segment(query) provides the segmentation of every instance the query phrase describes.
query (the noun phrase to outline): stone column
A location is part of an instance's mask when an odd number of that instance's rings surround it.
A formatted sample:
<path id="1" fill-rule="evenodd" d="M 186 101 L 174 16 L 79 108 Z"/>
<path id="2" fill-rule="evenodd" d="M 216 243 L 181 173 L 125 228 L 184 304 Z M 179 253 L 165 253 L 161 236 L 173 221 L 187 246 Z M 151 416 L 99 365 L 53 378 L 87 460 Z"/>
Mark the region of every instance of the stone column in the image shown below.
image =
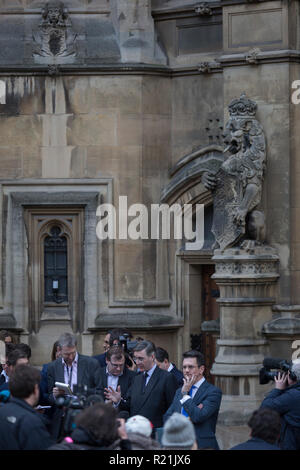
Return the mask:
<path id="1" fill-rule="evenodd" d="M 250 252 L 240 248 L 230 248 L 223 251 L 215 250 L 213 258 L 215 262 L 216 270 L 213 277 L 220 289 L 220 297 L 218 301 L 220 305 L 220 338 L 217 342 L 218 351 L 211 372 L 215 377 L 215 384 L 223 390 L 223 396 L 218 423 L 226 425 L 244 425 L 253 411 L 259 407 L 264 394 L 269 386 L 263 386 L 259 384 L 259 370 L 262 366 L 263 359 L 268 353 L 268 342 L 262 335 L 262 327 L 265 322 L 272 317 L 272 306 L 275 302 L 275 287 L 278 277 L 278 262 L 279 258 L 275 250 L 267 245 L 255 246 Z"/>

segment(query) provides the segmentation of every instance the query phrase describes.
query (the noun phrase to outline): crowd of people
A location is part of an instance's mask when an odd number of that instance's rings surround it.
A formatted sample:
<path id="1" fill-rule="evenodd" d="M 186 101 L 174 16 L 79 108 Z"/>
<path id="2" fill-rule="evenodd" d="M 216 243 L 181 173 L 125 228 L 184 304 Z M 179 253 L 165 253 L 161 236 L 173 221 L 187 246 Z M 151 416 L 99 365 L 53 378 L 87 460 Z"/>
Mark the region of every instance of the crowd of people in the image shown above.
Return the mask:
<path id="1" fill-rule="evenodd" d="M 54 344 L 50 362 L 43 365 L 41 370 L 30 365 L 31 348 L 23 343 L 18 343 L 10 332 L 0 331 L 0 339 L 5 345 L 5 351 L 1 360 L 0 391 L 0 450 L 154 450 L 165 449 L 190 450 L 203 449 L 220 450 L 215 433 L 222 396 L 221 390 L 208 382 L 205 377 L 205 364 L 203 354 L 195 349 L 183 353 L 182 372 L 171 362 L 167 351 L 142 338 L 136 338 L 133 342 L 131 333 L 123 329 L 115 329 L 107 332 L 104 341 L 104 353 L 91 357 L 78 353 L 76 337 L 69 333 L 62 334 Z M 253 413 L 248 423 L 250 430 L 249 440 L 236 446 L 231 450 L 267 450 L 300 449 L 300 364 L 294 364 L 292 368 L 293 375 L 279 373 L 274 380 L 274 388 L 264 399 L 260 408 Z"/>

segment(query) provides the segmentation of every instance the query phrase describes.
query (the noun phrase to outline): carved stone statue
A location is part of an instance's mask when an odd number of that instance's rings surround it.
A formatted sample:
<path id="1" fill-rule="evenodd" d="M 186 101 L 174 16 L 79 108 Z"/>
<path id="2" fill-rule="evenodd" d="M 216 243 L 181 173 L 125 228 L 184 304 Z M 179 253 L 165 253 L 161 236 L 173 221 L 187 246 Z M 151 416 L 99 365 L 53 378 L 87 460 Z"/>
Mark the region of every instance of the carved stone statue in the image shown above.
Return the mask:
<path id="1" fill-rule="evenodd" d="M 71 23 L 68 17 L 68 11 L 64 6 L 62 2 L 53 0 L 47 3 L 46 4 L 42 11 L 42 20 L 37 31 L 33 32 L 34 48 L 33 55 L 37 63 L 69 62 L 74 60 L 76 55 L 76 45 L 75 43 L 76 37 L 71 28 Z"/>
<path id="2" fill-rule="evenodd" d="M 226 249 L 235 245 L 244 235 L 253 241 L 243 241 L 243 247 L 249 249 L 256 243 L 263 242 L 264 232 L 264 214 L 256 209 L 261 200 L 262 187 L 266 156 L 266 149 L 264 133 L 261 125 L 255 118 L 257 104 L 248 98 L 243 93 L 240 98 L 232 101 L 229 106 L 230 118 L 226 125 L 224 141 L 227 146 L 224 151 L 230 154 L 222 164 L 216 174 L 205 172 L 202 177 L 202 181 L 206 188 L 213 191 L 214 205 L 214 212 L 212 229 L 216 242 L 214 248 Z"/>

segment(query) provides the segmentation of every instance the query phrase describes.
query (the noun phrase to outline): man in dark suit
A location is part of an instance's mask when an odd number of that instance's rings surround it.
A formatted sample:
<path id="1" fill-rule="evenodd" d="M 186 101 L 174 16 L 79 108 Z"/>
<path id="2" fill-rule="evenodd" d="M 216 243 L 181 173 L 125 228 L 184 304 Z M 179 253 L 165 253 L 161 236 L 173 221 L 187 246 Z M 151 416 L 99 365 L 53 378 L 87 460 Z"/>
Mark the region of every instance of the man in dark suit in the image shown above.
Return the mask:
<path id="1" fill-rule="evenodd" d="M 149 341 L 140 341 L 134 349 L 134 359 L 139 369 L 140 373 L 135 377 L 132 385 L 125 397 L 121 396 L 121 393 L 113 391 L 108 394 L 107 398 L 111 399 L 114 403 L 119 405 L 119 410 L 124 410 L 129 411 L 130 416 L 141 415 L 149 419 L 155 428 L 160 428 L 163 424 L 163 415 L 167 410 L 171 404 L 177 387 L 177 382 L 174 376 L 166 371 L 159 368 L 155 362 L 155 346 Z"/>
<path id="2" fill-rule="evenodd" d="M 104 353 L 93 356 L 99 363 L 100 365 L 100 367 L 106 367 L 106 355 L 108 350 L 110 346 L 110 344 L 111 330 L 109 330 L 105 336 L 104 339 L 103 347 Z"/>
<path id="3" fill-rule="evenodd" d="M 210 384 L 205 380 L 204 373 L 204 357 L 202 353 L 193 350 L 183 354 L 183 364 L 184 384 L 182 388 L 177 390 L 173 402 L 167 411 L 164 416 L 164 423 L 175 412 L 181 413 L 191 420 L 194 425 L 197 439 L 198 448 L 210 448 L 219 449 L 215 436 L 216 424 L 220 406 L 222 394 L 220 389 Z"/>
<path id="4" fill-rule="evenodd" d="M 136 375 L 136 372 L 129 370 L 125 365 L 125 354 L 124 349 L 120 346 L 113 346 L 107 351 L 106 358 L 106 367 L 100 369 L 100 393 L 105 401 L 107 394 L 112 390 L 120 392 L 122 396 L 126 396 L 127 392 L 131 385 Z"/>
<path id="5" fill-rule="evenodd" d="M 169 359 L 169 355 L 167 351 L 161 347 L 157 347 L 156 350 L 156 364 L 162 369 L 166 370 L 174 375 L 178 383 L 178 387 L 181 387 L 183 384 L 183 373 L 177 368 L 175 364 L 171 363 Z"/>
<path id="6" fill-rule="evenodd" d="M 55 399 L 57 396 L 65 393 L 64 391 L 55 386 L 55 382 L 59 382 L 68 384 L 73 392 L 79 386 L 86 387 L 88 394 L 100 393 L 99 383 L 100 385 L 100 367 L 97 360 L 88 356 L 81 355 L 77 351 L 77 344 L 76 337 L 69 333 L 63 333 L 59 339 L 58 343 L 61 350 L 61 357 L 50 363 L 48 367 L 48 387 L 49 399 L 55 406 Z M 54 414 L 53 419 L 53 425 L 52 432 L 54 437 L 58 438 L 60 432 L 60 428 L 62 415 L 62 410 L 58 409 Z"/>

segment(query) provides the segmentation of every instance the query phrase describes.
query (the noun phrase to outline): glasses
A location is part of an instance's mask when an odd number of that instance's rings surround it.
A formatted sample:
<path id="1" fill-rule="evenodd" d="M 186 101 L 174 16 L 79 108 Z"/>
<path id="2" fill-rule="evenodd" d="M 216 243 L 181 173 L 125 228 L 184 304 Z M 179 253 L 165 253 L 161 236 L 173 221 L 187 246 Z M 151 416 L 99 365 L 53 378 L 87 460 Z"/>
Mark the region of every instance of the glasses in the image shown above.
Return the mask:
<path id="1" fill-rule="evenodd" d="M 118 364 L 110 363 L 113 368 L 121 368 L 119 369 L 123 368 L 124 364 L 125 363 L 121 364 Z"/>
<path id="2" fill-rule="evenodd" d="M 144 362 L 145 358 L 139 357 L 134 357 L 134 362 Z"/>

